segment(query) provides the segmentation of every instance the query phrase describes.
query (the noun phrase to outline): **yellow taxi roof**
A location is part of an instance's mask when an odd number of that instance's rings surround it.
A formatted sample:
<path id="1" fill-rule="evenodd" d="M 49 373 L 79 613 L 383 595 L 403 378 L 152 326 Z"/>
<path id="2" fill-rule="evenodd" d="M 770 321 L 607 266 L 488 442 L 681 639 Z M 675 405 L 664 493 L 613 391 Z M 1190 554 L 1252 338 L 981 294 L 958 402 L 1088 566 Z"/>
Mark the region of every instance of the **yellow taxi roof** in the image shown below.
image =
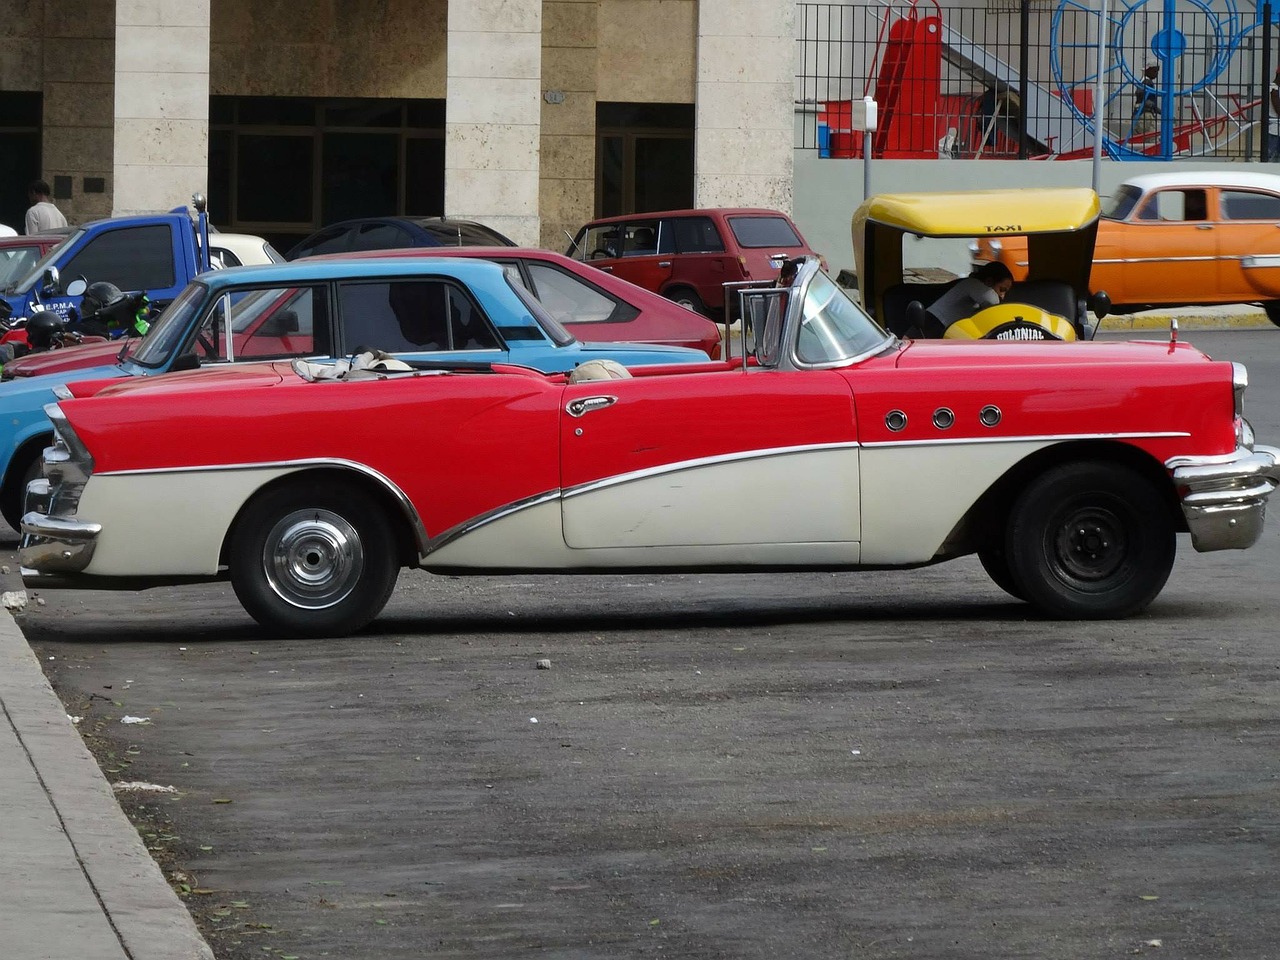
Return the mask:
<path id="1" fill-rule="evenodd" d="M 945 192 L 925 192 L 875 195 L 866 200 L 855 213 L 855 224 L 870 221 L 920 235 L 942 237 L 970 237 L 997 234 L 1030 234 L 1076 230 L 1095 221 L 1101 212 L 1098 194 L 1088 188 L 1020 188 Z"/>

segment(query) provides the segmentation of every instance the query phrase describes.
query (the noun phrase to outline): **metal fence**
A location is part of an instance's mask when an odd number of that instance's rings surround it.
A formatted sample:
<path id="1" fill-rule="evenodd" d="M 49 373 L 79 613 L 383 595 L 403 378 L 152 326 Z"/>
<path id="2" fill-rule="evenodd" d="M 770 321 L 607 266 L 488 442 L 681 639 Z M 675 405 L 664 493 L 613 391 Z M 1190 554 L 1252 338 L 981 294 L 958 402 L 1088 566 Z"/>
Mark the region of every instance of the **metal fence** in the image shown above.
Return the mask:
<path id="1" fill-rule="evenodd" d="M 888 2 L 798 4 L 797 146 L 831 157 L 862 157 L 865 136 L 855 129 L 853 101 L 872 96 L 878 105 L 879 123 L 871 139 L 872 157 L 1047 159 L 1092 156 L 1097 97 L 1101 95 L 1103 150 L 1114 159 L 1263 159 L 1260 126 L 1271 105 L 1264 103 L 1275 57 L 1266 55 L 1273 28 L 1251 9 L 1245 18 L 1230 0 L 1220 7 L 1202 0 L 1150 5 L 1142 0 L 1109 0 L 1103 64 L 1098 60 L 1099 3 L 1076 0 L 988 0 L 984 5 L 942 6 L 930 0 L 895 0 Z"/>

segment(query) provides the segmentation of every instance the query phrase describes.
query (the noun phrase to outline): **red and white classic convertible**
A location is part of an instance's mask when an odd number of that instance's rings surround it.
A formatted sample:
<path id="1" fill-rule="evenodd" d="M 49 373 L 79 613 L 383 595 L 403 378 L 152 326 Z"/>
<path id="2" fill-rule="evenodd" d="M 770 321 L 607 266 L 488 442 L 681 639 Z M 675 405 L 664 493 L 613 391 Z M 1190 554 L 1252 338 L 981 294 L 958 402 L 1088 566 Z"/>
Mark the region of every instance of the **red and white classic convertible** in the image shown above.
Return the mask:
<path id="1" fill-rule="evenodd" d="M 354 365 L 345 375 L 298 360 L 174 374 L 116 385 L 77 383 L 47 408 L 58 436 L 29 492 L 21 557 L 26 585 L 107 588 L 229 578 L 246 610 L 272 632 L 318 636 L 356 631 L 379 615 L 404 565 L 441 573 L 844 570 L 921 566 L 976 552 L 997 585 L 1053 617 L 1108 618 L 1134 614 L 1156 598 L 1171 570 L 1179 530 L 1201 551 L 1250 547 L 1260 535 L 1266 499 L 1280 480 L 1279 449 L 1256 445 L 1241 408 L 1247 380 L 1243 365 L 1214 361 L 1184 343 L 909 342 L 887 335 L 809 258 L 789 288 L 745 292 L 743 308 L 757 334 L 751 359 L 627 371 L 596 361 L 567 376 L 502 365 Z"/>

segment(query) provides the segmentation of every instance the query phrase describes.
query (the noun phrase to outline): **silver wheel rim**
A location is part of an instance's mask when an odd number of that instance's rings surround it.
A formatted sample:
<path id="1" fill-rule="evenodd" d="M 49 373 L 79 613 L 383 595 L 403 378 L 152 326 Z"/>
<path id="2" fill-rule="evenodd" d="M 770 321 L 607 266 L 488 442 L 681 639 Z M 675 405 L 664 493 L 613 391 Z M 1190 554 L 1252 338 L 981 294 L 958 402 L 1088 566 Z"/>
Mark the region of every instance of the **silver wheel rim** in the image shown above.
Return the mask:
<path id="1" fill-rule="evenodd" d="M 266 540 L 264 552 L 265 573 L 272 590 L 283 600 L 296 607 L 315 610 L 333 606 L 347 597 L 357 584 L 364 567 L 364 551 L 357 531 L 345 518 L 328 510 L 312 509 L 290 513 L 275 524 Z"/>

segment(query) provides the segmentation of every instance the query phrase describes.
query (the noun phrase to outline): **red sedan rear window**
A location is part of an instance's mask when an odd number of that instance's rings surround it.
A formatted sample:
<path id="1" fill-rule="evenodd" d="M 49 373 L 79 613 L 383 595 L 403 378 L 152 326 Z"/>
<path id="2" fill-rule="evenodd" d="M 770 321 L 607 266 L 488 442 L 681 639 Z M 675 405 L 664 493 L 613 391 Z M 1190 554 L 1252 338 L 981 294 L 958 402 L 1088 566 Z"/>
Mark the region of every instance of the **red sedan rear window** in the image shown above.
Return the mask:
<path id="1" fill-rule="evenodd" d="M 745 248 L 764 247 L 801 247 L 805 245 L 787 219 L 780 217 L 730 217 L 729 225 L 740 246 Z"/>

